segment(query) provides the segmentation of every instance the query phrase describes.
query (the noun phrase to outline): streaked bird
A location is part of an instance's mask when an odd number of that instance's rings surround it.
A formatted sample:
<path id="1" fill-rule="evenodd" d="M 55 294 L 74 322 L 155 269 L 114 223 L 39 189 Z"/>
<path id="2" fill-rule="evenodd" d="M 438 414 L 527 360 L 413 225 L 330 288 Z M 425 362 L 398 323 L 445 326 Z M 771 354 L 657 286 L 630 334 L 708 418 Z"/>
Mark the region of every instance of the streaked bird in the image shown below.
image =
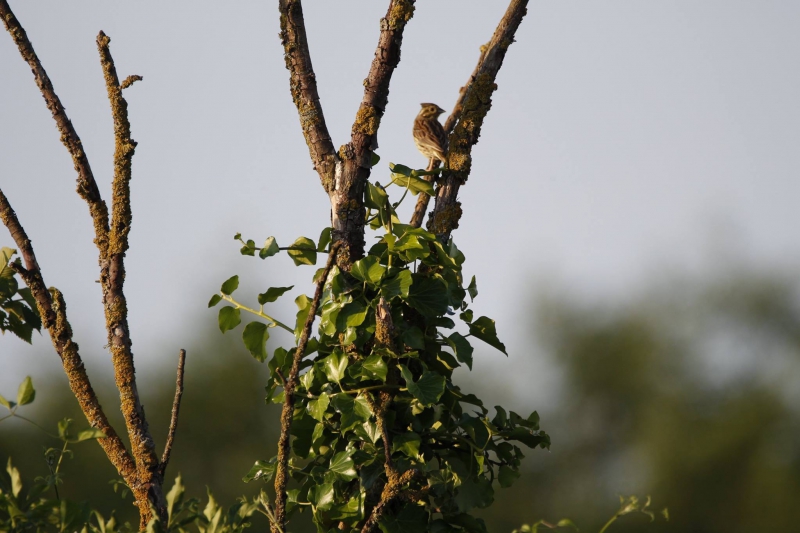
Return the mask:
<path id="1" fill-rule="evenodd" d="M 413 129 L 413 135 L 415 144 L 419 151 L 428 159 L 437 159 L 446 167 L 446 150 L 447 138 L 444 130 L 438 119 L 439 116 L 446 111 L 432 103 L 421 103 L 421 109 L 414 122 Z"/>

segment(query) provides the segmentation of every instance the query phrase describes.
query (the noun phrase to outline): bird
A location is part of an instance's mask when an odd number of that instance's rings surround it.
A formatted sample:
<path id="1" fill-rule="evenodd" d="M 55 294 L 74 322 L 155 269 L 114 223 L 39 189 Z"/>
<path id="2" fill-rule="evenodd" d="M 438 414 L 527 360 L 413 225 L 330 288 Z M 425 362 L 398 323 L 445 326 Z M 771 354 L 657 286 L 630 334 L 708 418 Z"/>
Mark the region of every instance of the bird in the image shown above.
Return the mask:
<path id="1" fill-rule="evenodd" d="M 413 127 L 413 135 L 415 144 L 418 149 L 426 158 L 440 160 L 446 167 L 446 153 L 447 137 L 443 127 L 437 118 L 446 111 L 434 103 L 422 103 L 420 111 L 415 119 Z"/>

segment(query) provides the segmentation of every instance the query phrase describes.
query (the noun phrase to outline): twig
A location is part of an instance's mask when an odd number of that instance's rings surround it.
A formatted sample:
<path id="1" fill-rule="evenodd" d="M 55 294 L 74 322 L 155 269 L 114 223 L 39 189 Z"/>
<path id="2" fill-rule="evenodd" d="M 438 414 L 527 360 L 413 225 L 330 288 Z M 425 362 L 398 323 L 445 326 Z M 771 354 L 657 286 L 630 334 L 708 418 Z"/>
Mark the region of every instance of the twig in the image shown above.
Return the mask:
<path id="1" fill-rule="evenodd" d="M 280 435 L 278 443 L 278 459 L 276 468 L 275 481 L 276 498 L 275 503 L 275 521 L 271 527 L 274 533 L 280 533 L 285 530 L 288 474 L 289 444 L 291 425 L 295 401 L 294 390 L 297 384 L 301 361 L 306 349 L 313 324 L 327 278 L 334 263 L 340 246 L 337 244 L 333 244 L 324 271 L 317 284 L 314 298 L 311 304 L 293 359 L 291 368 L 285 384 L 284 393 L 285 397 L 280 420 Z"/>
<path id="2" fill-rule="evenodd" d="M 44 325 L 60 358 L 71 389 L 90 425 L 103 431 L 105 437 L 97 440 L 111 462 L 129 486 L 138 487 L 136 466 L 120 438 L 108 420 L 93 389 L 85 370 L 78 346 L 72 339 L 72 331 L 67 318 L 66 305 L 60 292 L 56 289 L 48 290 L 40 271 L 31 242 L 4 194 L 0 189 L 0 219 L 9 230 L 25 263 L 24 267 L 20 265 L 12 265 L 30 289 L 35 300 Z M 142 489 L 138 488 L 140 496 Z"/>
<path id="3" fill-rule="evenodd" d="M 102 199 L 80 139 L 66 113 L 45 70 L 41 64 L 24 30 L 10 8 L 6 0 L 0 0 L 0 17 L 19 50 L 23 58 L 31 68 L 36 82 L 55 121 L 63 143 L 72 157 L 77 175 L 77 192 L 88 204 L 95 228 L 96 237 L 95 242 L 102 254 L 107 249 L 109 225 L 107 207 Z"/>
<path id="4" fill-rule="evenodd" d="M 173 402 L 171 418 L 167 439 L 159 467 L 159 474 L 162 480 L 169 462 L 178 422 L 181 399 L 184 389 L 184 369 L 186 354 L 186 350 L 182 349 L 179 352 L 179 357 L 177 369 L 175 397 Z"/>
<path id="5" fill-rule="evenodd" d="M 495 79 L 501 67 L 508 48 L 514 41 L 514 35 L 527 11 L 528 0 L 511 0 L 506 12 L 497 27 L 490 41 L 482 47 L 482 52 L 477 66 L 464 89 L 454 112 L 457 116 L 457 122 L 450 135 L 448 145 L 448 170 L 441 184 L 437 190 L 434 208 L 430 215 L 427 226 L 429 230 L 446 241 L 457 226 L 462 212 L 457 197 L 460 186 L 465 183 L 470 174 L 472 158 L 471 153 L 472 148 L 478 141 L 483 121 L 491 106 L 491 97 L 496 88 Z"/>
<path id="6" fill-rule="evenodd" d="M 290 71 L 290 89 L 294 103 L 298 110 L 301 126 L 315 169 L 318 173 L 324 189 L 330 192 L 334 187 L 335 164 L 338 158 L 326 125 L 318 94 L 316 80 L 311 61 L 303 16 L 301 0 L 280 0 L 279 5 L 281 16 L 281 29 L 280 36 L 284 48 L 286 68 Z"/>
<path id="7" fill-rule="evenodd" d="M 125 89 L 129 87 L 134 83 L 138 81 L 142 81 L 143 80 L 143 76 L 139 75 L 129 75 L 120 85 L 120 89 Z"/>

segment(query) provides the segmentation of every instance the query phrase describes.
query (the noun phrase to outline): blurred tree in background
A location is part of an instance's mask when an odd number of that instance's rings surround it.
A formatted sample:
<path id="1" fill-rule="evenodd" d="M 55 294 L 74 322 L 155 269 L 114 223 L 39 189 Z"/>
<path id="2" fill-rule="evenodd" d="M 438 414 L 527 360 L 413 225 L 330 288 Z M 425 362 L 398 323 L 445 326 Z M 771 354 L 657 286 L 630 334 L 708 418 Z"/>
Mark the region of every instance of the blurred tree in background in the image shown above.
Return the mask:
<path id="1" fill-rule="evenodd" d="M 800 414 L 797 410 L 800 326 L 796 284 L 787 276 L 738 273 L 709 283 L 678 280 L 648 292 L 642 299 L 618 306 L 593 305 L 564 296 L 541 298 L 536 320 L 537 341 L 548 358 L 561 372 L 556 410 L 546 415 L 554 443 L 550 454 L 531 454 L 524 464 L 528 469 L 511 489 L 499 489 L 494 506 L 479 513 L 492 531 L 504 532 L 542 518 L 552 521 L 568 516 L 584 531 L 597 531 L 617 507 L 617 494 L 652 494 L 655 508 L 670 508 L 670 522 L 647 523 L 646 516 L 631 516 L 614 524 L 610 531 L 791 531 L 800 519 L 800 509 L 791 503 L 800 496 Z M 221 336 L 208 327 L 204 338 L 195 336 L 189 370 L 173 474 L 180 472 L 193 497 L 207 484 L 223 503 L 243 494 L 254 495 L 260 487 L 239 481 L 252 465 L 252 457 L 270 456 L 279 406 L 263 404 L 266 370 L 246 353 L 238 339 Z M 89 501 L 105 513 L 115 508 L 119 517 L 135 523 L 136 511 L 128 495 L 124 505 L 108 483 L 116 475 L 98 447 L 86 445 L 75 449 L 75 457 L 65 463 L 62 497 Z M 34 451 L 54 445 L 40 431 L 20 421 L 8 420 L 0 428 L 0 462 L 10 456 L 26 477 L 48 474 L 43 455 Z M 39 390 L 36 409 L 30 416 L 49 428 L 64 416 L 81 417 L 63 378 L 33 376 Z M 155 428 L 166 428 L 173 386 L 167 382 L 143 392 Z M 112 391 L 102 391 L 103 402 L 117 401 Z"/>

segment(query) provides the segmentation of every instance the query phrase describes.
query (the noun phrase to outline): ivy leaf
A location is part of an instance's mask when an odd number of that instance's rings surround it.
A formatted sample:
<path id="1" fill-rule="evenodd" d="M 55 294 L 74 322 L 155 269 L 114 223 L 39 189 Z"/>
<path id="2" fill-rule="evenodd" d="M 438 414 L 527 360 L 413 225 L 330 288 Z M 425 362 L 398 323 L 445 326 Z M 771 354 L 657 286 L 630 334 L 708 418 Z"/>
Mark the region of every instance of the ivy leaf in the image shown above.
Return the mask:
<path id="1" fill-rule="evenodd" d="M 345 305 L 338 314 L 336 318 L 336 330 L 341 331 L 346 329 L 349 327 L 356 327 L 361 325 L 364 321 L 366 317 L 368 309 L 364 304 L 358 301 L 354 301 Z"/>
<path id="2" fill-rule="evenodd" d="M 420 191 L 432 196 L 436 195 L 435 194 L 432 184 L 421 178 L 412 176 L 407 176 L 397 173 L 392 173 L 392 182 L 404 188 L 408 188 L 413 195 L 417 195 Z"/>
<path id="3" fill-rule="evenodd" d="M 376 379 L 385 382 L 388 370 L 388 367 L 381 354 L 375 353 L 366 358 L 363 362 L 361 376 L 370 379 Z"/>
<path id="4" fill-rule="evenodd" d="M 266 240 L 259 252 L 259 256 L 261 259 L 265 259 L 278 253 L 279 251 L 279 247 L 274 236 L 269 236 Z"/>
<path id="5" fill-rule="evenodd" d="M 222 333 L 233 329 L 241 323 L 240 314 L 240 310 L 231 306 L 222 307 L 219 312 L 218 319 L 219 327 Z"/>
<path id="6" fill-rule="evenodd" d="M 476 480 L 464 480 L 458 489 L 458 493 L 455 498 L 455 502 L 461 512 L 468 512 L 474 508 L 484 508 L 490 505 L 493 501 L 494 492 L 492 488 L 491 483 L 488 479 L 480 479 Z"/>
<path id="7" fill-rule="evenodd" d="M 296 317 L 296 324 L 294 332 L 296 340 L 299 340 L 309 313 L 310 311 L 311 301 L 306 294 L 300 294 L 295 300 L 298 310 Z"/>
<path id="8" fill-rule="evenodd" d="M 506 488 L 511 487 L 516 480 L 520 477 L 520 472 L 517 470 L 512 468 L 507 465 L 502 465 L 500 468 L 498 477 L 499 481 L 501 487 Z"/>
<path id="9" fill-rule="evenodd" d="M 424 316 L 430 318 L 443 315 L 448 311 L 448 301 L 447 288 L 443 282 L 438 279 L 416 276 L 406 299 L 408 303 Z"/>
<path id="10" fill-rule="evenodd" d="M 327 393 L 322 392 L 318 398 L 308 402 L 307 407 L 308 413 L 316 420 L 320 422 L 324 421 L 324 415 L 330 403 L 330 398 Z"/>
<path id="11" fill-rule="evenodd" d="M 331 508 L 334 502 L 334 489 L 332 483 L 325 483 L 323 484 L 315 485 L 310 489 L 308 494 L 309 500 L 317 510 L 323 511 Z"/>
<path id="12" fill-rule="evenodd" d="M 222 299 L 221 295 L 217 294 L 214 294 L 209 301 L 208 306 L 210 308 L 216 306 Z"/>
<path id="13" fill-rule="evenodd" d="M 316 264 L 317 257 L 316 246 L 311 239 L 304 237 L 299 237 L 290 247 L 300 249 L 288 249 L 288 253 L 294 262 L 296 266 L 304 265 L 312 265 Z"/>
<path id="14" fill-rule="evenodd" d="M 437 373 L 425 370 L 417 383 L 413 381 L 413 375 L 409 369 L 404 365 L 398 365 L 401 371 L 402 377 L 406 382 L 408 390 L 422 405 L 427 406 L 432 405 L 438 401 L 444 392 L 445 386 L 445 378 Z"/>
<path id="15" fill-rule="evenodd" d="M 34 401 L 35 397 L 35 390 L 32 384 L 32 380 L 30 376 L 27 376 L 20 385 L 18 389 L 17 398 L 16 402 L 19 406 L 28 404 Z"/>
<path id="16" fill-rule="evenodd" d="M 223 283 L 221 287 L 221 292 L 226 295 L 230 295 L 238 288 L 239 284 L 239 279 L 238 275 L 234 275 Z"/>
<path id="17" fill-rule="evenodd" d="M 474 301 L 474 299 L 478 294 L 478 293 L 475 276 L 473 275 L 471 279 L 471 281 L 467 289 L 467 291 L 469 294 L 472 301 Z"/>
<path id="18" fill-rule="evenodd" d="M 0 396 L 0 405 L 4 405 L 7 409 L 11 410 L 15 405 L 16 407 L 16 402 L 10 401 L 5 398 L 1 395 Z"/>
<path id="19" fill-rule="evenodd" d="M 319 238 L 317 248 L 318 252 L 324 252 L 327 246 L 331 241 L 331 227 L 327 227 L 322 230 Z"/>
<path id="20" fill-rule="evenodd" d="M 403 343 L 412 348 L 421 350 L 425 348 L 425 342 L 424 335 L 420 329 L 416 326 L 412 326 L 401 335 L 401 339 Z"/>
<path id="21" fill-rule="evenodd" d="M 345 371 L 348 365 L 348 356 L 339 350 L 336 350 L 323 360 L 323 370 L 330 380 L 338 383 L 345 375 Z"/>
<path id="22" fill-rule="evenodd" d="M 378 525 L 383 533 L 418 533 L 427 530 L 428 517 L 428 513 L 424 507 L 417 505 L 404 505 L 396 515 L 392 516 L 384 516 L 380 521 Z"/>
<path id="23" fill-rule="evenodd" d="M 268 462 L 258 460 L 242 479 L 245 483 L 256 480 L 262 479 L 266 482 L 268 482 L 273 478 L 276 468 L 276 463 L 274 459 Z"/>
<path id="24" fill-rule="evenodd" d="M 380 288 L 382 296 L 388 301 L 397 296 L 404 298 L 409 297 L 409 291 L 412 285 L 412 273 L 408 270 L 402 270 L 402 271 L 382 283 Z"/>
<path id="25" fill-rule="evenodd" d="M 482 316 L 470 324 L 469 325 L 470 334 L 479 339 L 494 347 L 507 355 L 506 349 L 503 343 L 498 339 L 495 325 L 495 321 L 485 316 Z"/>
<path id="26" fill-rule="evenodd" d="M 248 240 L 245 244 L 240 250 L 241 255 L 254 256 L 255 254 L 255 242 L 252 240 Z"/>
<path id="27" fill-rule="evenodd" d="M 389 166 L 392 173 L 397 174 L 403 176 L 411 176 L 413 172 L 411 168 L 401 164 L 390 163 Z"/>
<path id="28" fill-rule="evenodd" d="M 76 436 L 71 442 L 77 443 L 92 439 L 97 439 L 106 437 L 105 433 L 101 430 L 97 428 L 89 428 L 79 432 Z"/>
<path id="29" fill-rule="evenodd" d="M 457 359 L 461 362 L 467 364 L 470 370 L 472 369 L 473 359 L 473 348 L 469 342 L 464 336 L 457 332 L 453 332 L 450 336 L 445 338 L 445 340 L 454 351 Z"/>
<path id="30" fill-rule="evenodd" d="M 267 325 L 261 322 L 254 321 L 246 325 L 243 332 L 243 340 L 246 347 L 252 356 L 260 362 L 264 362 L 268 356 L 266 348 L 266 343 L 270 336 Z"/>
<path id="31" fill-rule="evenodd" d="M 368 208 L 378 210 L 382 212 L 385 212 L 386 205 L 388 201 L 388 195 L 384 189 L 371 183 L 368 180 L 365 192 L 364 206 Z"/>
<path id="32" fill-rule="evenodd" d="M 274 302 L 287 291 L 291 290 L 293 286 L 287 287 L 271 287 L 264 293 L 258 294 L 258 301 L 260 305 L 264 305 L 265 303 Z"/>
<path id="33" fill-rule="evenodd" d="M 421 438 L 416 432 L 409 432 L 395 436 L 392 440 L 392 452 L 401 452 L 411 458 L 417 458 L 419 455 L 419 450 L 421 442 Z"/>
<path id="34" fill-rule="evenodd" d="M 345 481 L 350 481 L 356 478 L 358 475 L 354 466 L 354 462 L 351 457 L 351 452 L 344 451 L 333 456 L 328 466 L 328 470 L 334 473 L 336 476 Z"/>
<path id="35" fill-rule="evenodd" d="M 385 274 L 387 268 L 380 264 L 378 258 L 372 255 L 369 255 L 364 258 L 353 263 L 351 269 L 350 274 L 360 281 L 368 283 L 373 286 L 377 286 Z"/>

